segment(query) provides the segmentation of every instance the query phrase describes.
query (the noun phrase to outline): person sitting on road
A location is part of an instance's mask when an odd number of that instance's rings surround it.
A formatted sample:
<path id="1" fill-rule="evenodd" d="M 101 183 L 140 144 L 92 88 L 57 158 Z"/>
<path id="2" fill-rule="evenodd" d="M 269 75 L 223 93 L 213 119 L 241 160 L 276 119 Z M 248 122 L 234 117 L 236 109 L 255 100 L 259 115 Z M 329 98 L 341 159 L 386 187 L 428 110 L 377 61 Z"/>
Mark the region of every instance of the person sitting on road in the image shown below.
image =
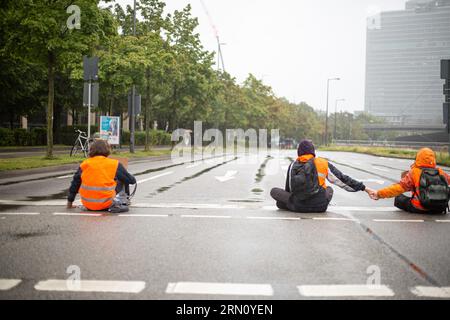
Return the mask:
<path id="1" fill-rule="evenodd" d="M 417 153 L 415 162 L 412 164 L 411 169 L 403 174 L 400 182 L 378 191 L 374 191 L 370 195 L 372 199 L 376 200 L 390 198 L 395 198 L 394 205 L 400 209 L 412 213 L 432 213 L 439 214 L 447 211 L 449 199 L 449 191 L 450 175 L 446 174 L 442 169 L 436 167 L 436 159 L 435 154 L 430 148 L 423 148 Z M 407 192 L 412 192 L 412 198 L 403 194 Z"/>
<path id="2" fill-rule="evenodd" d="M 300 213 L 322 213 L 327 211 L 329 203 L 332 199 L 334 191 L 331 187 L 327 187 L 326 180 L 350 192 L 366 191 L 368 193 L 374 191 L 363 184 L 343 174 L 334 166 L 325 159 L 316 157 L 313 143 L 308 140 L 304 140 L 299 144 L 298 151 L 298 158 L 290 165 L 288 169 L 285 189 L 275 188 L 271 190 L 271 197 L 276 200 L 277 207 L 283 210 L 287 210 Z"/>
<path id="3" fill-rule="evenodd" d="M 67 208 L 74 208 L 73 203 L 78 192 L 80 193 L 82 203 L 85 208 L 92 211 L 102 211 L 107 210 L 112 213 L 128 212 L 129 198 L 125 195 L 125 190 L 129 190 L 129 185 L 136 184 L 136 180 L 125 168 L 118 160 L 108 158 L 111 153 L 110 145 L 105 140 L 95 140 L 89 150 L 89 158 L 82 163 L 73 178 L 69 191 Z"/>

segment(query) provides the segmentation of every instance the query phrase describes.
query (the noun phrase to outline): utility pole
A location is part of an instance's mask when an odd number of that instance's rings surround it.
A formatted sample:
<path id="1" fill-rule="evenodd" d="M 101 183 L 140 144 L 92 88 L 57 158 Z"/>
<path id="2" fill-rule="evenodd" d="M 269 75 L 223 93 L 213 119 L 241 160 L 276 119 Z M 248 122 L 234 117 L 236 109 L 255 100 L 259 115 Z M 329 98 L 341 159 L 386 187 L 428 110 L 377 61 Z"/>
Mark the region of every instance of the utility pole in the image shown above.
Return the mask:
<path id="1" fill-rule="evenodd" d="M 136 88 L 134 83 L 133 83 L 131 96 L 131 100 L 130 121 L 130 153 L 135 153 L 135 98 Z M 133 19 L 133 36 L 136 36 L 136 0 L 134 0 Z"/>
<path id="2" fill-rule="evenodd" d="M 337 134 L 337 107 L 339 102 L 344 101 L 346 100 L 344 99 L 337 99 L 335 103 L 335 108 L 334 123 L 334 127 L 333 142 L 336 138 Z"/>
<path id="3" fill-rule="evenodd" d="M 329 104 L 329 89 L 330 81 L 337 81 L 342 80 L 339 78 L 331 78 L 327 80 L 327 97 L 326 112 L 325 125 L 325 129 L 324 144 L 327 145 L 328 145 L 328 122 Z"/>

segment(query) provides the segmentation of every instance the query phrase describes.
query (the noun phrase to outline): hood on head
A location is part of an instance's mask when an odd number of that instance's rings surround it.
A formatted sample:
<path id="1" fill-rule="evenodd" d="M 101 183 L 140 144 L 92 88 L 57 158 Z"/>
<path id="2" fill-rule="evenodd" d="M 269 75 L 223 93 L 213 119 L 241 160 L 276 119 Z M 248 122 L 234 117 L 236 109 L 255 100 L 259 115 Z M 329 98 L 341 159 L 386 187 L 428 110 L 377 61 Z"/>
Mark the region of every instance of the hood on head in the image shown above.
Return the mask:
<path id="1" fill-rule="evenodd" d="M 417 154 L 416 159 L 414 164 L 416 167 L 435 168 L 436 166 L 436 159 L 434 151 L 428 148 L 422 148 Z"/>

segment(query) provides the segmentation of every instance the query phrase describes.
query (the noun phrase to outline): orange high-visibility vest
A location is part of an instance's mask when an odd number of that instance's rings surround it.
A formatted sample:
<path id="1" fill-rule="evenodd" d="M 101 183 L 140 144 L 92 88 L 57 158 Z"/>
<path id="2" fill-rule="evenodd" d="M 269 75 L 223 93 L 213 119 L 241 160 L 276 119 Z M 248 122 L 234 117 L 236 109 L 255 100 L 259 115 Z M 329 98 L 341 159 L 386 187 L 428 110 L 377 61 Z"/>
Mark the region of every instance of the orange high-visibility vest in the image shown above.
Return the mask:
<path id="1" fill-rule="evenodd" d="M 428 210 L 422 206 L 419 199 L 420 189 L 419 190 L 420 184 L 420 179 L 422 172 L 422 168 L 416 167 L 412 169 L 411 170 L 411 174 L 413 181 L 414 185 L 413 196 L 411 202 L 415 208 L 426 211 Z M 442 169 L 438 168 L 437 169 L 439 170 L 439 174 L 443 176 L 443 173 Z"/>
<path id="2" fill-rule="evenodd" d="M 329 169 L 328 162 L 327 160 L 320 158 L 315 158 L 314 161 L 318 174 L 319 185 L 325 189 L 327 188 L 326 181 L 328 174 Z M 315 157 L 312 155 L 305 155 L 300 157 L 297 160 L 301 162 L 306 162 Z"/>
<path id="3" fill-rule="evenodd" d="M 80 166 L 82 171 L 81 179 L 82 183 L 80 190 L 81 201 L 86 208 L 93 211 L 101 211 L 109 208 L 113 203 L 113 199 L 115 198 L 116 194 L 115 190 L 117 185 L 115 178 L 119 164 L 118 160 L 111 159 L 101 156 L 86 159 Z"/>

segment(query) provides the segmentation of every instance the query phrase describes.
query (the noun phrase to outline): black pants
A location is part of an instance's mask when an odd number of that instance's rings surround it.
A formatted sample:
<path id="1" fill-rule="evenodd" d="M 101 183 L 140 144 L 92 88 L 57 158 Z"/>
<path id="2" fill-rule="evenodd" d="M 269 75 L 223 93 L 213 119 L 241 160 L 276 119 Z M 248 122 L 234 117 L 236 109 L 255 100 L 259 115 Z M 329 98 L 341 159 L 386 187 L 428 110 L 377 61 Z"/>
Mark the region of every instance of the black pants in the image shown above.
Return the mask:
<path id="1" fill-rule="evenodd" d="M 334 191 L 331 187 L 327 187 L 325 191 L 325 196 L 318 201 L 314 201 L 302 203 L 298 203 L 294 204 L 290 202 L 291 193 L 284 190 L 280 188 L 273 188 L 271 191 L 271 196 L 276 202 L 277 207 L 282 210 L 287 210 L 300 213 L 322 213 L 327 211 L 328 206 L 332 199 Z"/>
<path id="2" fill-rule="evenodd" d="M 410 213 L 425 214 L 423 213 L 430 214 L 441 214 L 445 212 L 441 212 L 429 211 L 421 210 L 415 207 L 414 206 L 411 202 L 412 197 L 408 197 L 404 195 L 399 195 L 401 196 L 396 197 L 394 202 L 394 206 L 400 209 Z"/>

